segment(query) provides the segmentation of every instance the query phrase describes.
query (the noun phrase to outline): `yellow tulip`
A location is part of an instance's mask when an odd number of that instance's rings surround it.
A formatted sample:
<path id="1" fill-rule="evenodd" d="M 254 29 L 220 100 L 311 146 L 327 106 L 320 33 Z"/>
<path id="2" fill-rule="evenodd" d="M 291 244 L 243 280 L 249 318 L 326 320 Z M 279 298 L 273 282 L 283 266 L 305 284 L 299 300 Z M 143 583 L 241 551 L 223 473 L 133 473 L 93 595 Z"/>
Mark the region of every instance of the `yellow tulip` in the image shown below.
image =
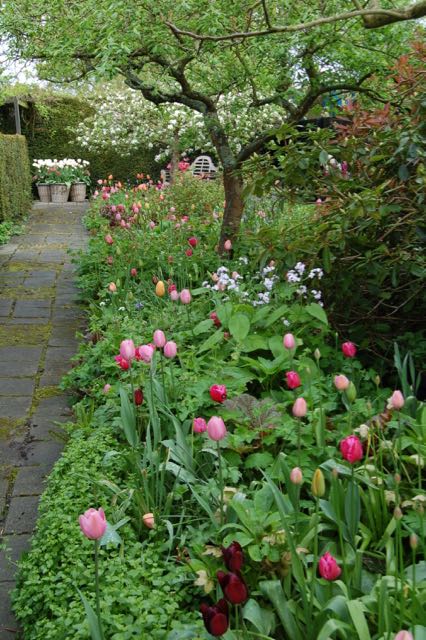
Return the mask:
<path id="1" fill-rule="evenodd" d="M 163 297 L 165 294 L 165 287 L 164 282 L 160 280 L 156 285 L 155 292 L 158 297 Z"/>

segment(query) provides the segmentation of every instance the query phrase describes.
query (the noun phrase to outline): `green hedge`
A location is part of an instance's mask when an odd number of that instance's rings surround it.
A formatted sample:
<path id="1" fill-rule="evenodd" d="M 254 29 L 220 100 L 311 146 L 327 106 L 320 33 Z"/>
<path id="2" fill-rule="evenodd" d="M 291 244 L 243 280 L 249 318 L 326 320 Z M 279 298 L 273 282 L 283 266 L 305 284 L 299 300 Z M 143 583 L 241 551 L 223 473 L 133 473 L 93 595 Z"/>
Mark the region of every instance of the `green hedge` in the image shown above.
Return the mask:
<path id="1" fill-rule="evenodd" d="M 100 150 L 95 152 L 89 152 L 73 142 L 73 131 L 79 123 L 91 114 L 91 107 L 80 98 L 67 96 L 40 96 L 31 101 L 22 100 L 21 115 L 22 133 L 26 136 L 31 162 L 35 159 L 56 158 L 81 158 L 89 161 L 91 174 L 93 182 L 100 178 L 104 178 L 110 174 L 123 182 L 140 172 L 149 173 L 154 177 L 158 177 L 160 168 L 155 162 L 154 158 L 156 151 L 147 149 L 142 146 L 127 156 L 122 156 L 113 150 L 109 151 Z M 13 111 L 5 107 L 0 110 L 0 130 L 6 133 L 14 131 Z"/>
<path id="2" fill-rule="evenodd" d="M 7 221 L 12 221 L 27 213 L 31 200 L 31 176 L 27 145 L 24 137 L 17 135 L 6 135 L 0 134 L 0 223 Z"/>

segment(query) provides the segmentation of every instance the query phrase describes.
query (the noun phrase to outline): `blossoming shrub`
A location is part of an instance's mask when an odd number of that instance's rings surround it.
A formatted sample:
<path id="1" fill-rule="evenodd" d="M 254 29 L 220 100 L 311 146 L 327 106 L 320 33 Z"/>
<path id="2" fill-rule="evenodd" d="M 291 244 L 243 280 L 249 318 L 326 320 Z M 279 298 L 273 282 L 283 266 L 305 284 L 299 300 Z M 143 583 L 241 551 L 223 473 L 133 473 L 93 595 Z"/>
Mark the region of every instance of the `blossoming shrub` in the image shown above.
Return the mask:
<path id="1" fill-rule="evenodd" d="M 186 578 L 167 600 L 171 608 L 161 629 L 165 640 L 215 637 L 324 640 L 336 633 L 346 638 L 392 638 L 399 632 L 422 633 L 424 504 L 423 480 L 425 407 L 416 397 L 416 384 L 407 375 L 408 361 L 396 354 L 401 389 L 383 387 L 375 371 L 360 365 L 360 345 L 331 330 L 322 291 L 328 276 L 322 265 L 293 260 L 289 266 L 278 255 L 259 260 L 256 223 L 248 221 L 245 235 L 221 257 L 215 251 L 222 212 L 216 201 L 205 207 L 204 181 L 198 181 L 200 196 L 187 207 L 171 189 L 161 189 L 141 176 L 133 189 L 126 189 L 111 179 L 100 185 L 87 221 L 92 236 L 88 253 L 80 257 L 80 284 L 90 312 L 90 326 L 78 356 L 78 365 L 67 375 L 66 386 L 83 395 L 77 412 L 97 409 L 85 427 L 102 440 L 102 464 L 85 474 L 93 481 L 83 486 L 78 504 L 63 504 L 70 526 L 83 551 L 76 552 L 71 566 L 60 566 L 61 609 L 78 612 L 80 628 L 88 630 L 70 575 L 88 576 L 81 587 L 93 603 L 89 581 L 95 570 L 82 561 L 91 547 L 78 528 L 78 516 L 91 508 L 103 510 L 109 524 L 122 541 L 104 545 L 101 561 L 100 594 L 102 624 L 107 637 L 145 636 L 147 620 L 136 618 L 130 603 L 135 593 L 154 583 L 128 568 L 134 554 L 158 556 L 163 576 L 183 572 Z M 40 556 L 33 550 L 23 564 L 17 603 L 26 602 L 28 577 L 44 573 Z M 17 608 L 31 640 L 37 611 Z M 120 574 L 121 594 L 110 591 L 108 563 Z M 171 629 L 178 608 L 189 618 L 181 629 Z M 39 593 L 39 608 L 47 619 L 49 594 Z M 54 484 L 50 494 L 53 501 L 64 490 Z M 49 624 L 59 630 L 62 623 L 57 615 Z M 65 541 L 60 539 L 56 557 L 60 559 Z M 69 467 L 70 477 L 79 470 L 74 461 Z"/>

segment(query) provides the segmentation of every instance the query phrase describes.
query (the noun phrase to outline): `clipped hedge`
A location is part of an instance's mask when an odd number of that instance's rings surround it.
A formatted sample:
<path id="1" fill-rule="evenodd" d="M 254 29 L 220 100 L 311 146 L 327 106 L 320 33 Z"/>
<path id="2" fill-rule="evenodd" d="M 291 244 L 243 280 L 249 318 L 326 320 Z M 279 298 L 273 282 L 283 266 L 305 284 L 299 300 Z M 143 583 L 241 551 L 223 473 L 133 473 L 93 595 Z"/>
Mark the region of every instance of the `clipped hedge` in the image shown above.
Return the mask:
<path id="1" fill-rule="evenodd" d="M 31 202 L 31 179 L 30 166 L 26 141 L 24 136 L 16 135 L 6 135 L 0 134 L 0 223 L 15 220 L 23 215 L 27 212 Z"/>

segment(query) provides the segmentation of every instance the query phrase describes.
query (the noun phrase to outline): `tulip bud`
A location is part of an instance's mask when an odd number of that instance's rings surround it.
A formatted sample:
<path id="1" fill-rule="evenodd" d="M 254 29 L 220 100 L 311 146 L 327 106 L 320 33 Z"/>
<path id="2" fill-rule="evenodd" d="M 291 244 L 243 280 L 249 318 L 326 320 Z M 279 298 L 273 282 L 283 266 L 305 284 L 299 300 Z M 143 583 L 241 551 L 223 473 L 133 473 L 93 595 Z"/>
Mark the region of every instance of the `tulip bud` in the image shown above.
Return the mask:
<path id="1" fill-rule="evenodd" d="M 343 391 L 347 390 L 350 384 L 350 382 L 348 378 L 344 375 L 336 375 L 334 378 L 334 384 L 337 390 L 342 391 Z"/>
<path id="2" fill-rule="evenodd" d="M 395 390 L 389 399 L 388 402 L 388 408 L 399 410 L 404 406 L 405 402 L 403 394 L 399 390 Z"/>
<path id="3" fill-rule="evenodd" d="M 294 337 L 292 333 L 288 333 L 284 335 L 283 342 L 283 346 L 288 350 L 292 350 L 296 348 L 296 342 Z"/>
<path id="4" fill-rule="evenodd" d="M 190 291 L 187 289 L 183 289 L 180 293 L 180 300 L 182 304 L 190 304 L 192 297 Z"/>
<path id="5" fill-rule="evenodd" d="M 325 492 L 325 479 L 321 469 L 317 468 L 313 476 L 311 488 L 313 495 L 318 498 L 324 496 Z"/>
<path id="6" fill-rule="evenodd" d="M 214 416 L 207 422 L 207 430 L 209 437 L 213 440 L 217 441 L 222 440 L 226 436 L 227 432 L 226 427 L 221 417 Z"/>
<path id="7" fill-rule="evenodd" d="M 354 402 L 357 396 L 357 393 L 356 388 L 352 380 L 349 384 L 348 388 L 345 390 L 345 394 L 349 402 L 352 403 Z"/>
<path id="8" fill-rule="evenodd" d="M 395 520 L 399 520 L 402 519 L 403 515 L 401 508 L 398 506 L 396 506 L 393 513 Z"/>
<path id="9" fill-rule="evenodd" d="M 418 538 L 416 534 L 414 533 L 412 533 L 409 538 L 410 547 L 412 550 L 416 550 L 418 546 Z"/>
<path id="10" fill-rule="evenodd" d="M 177 354 L 177 346 L 175 342 L 173 341 L 168 341 L 164 346 L 163 352 L 165 357 L 171 359 L 173 359 Z"/>
<path id="11" fill-rule="evenodd" d="M 103 388 L 103 391 L 106 395 L 110 391 L 112 387 L 111 386 L 108 382 L 107 384 L 105 384 Z"/>
<path id="12" fill-rule="evenodd" d="M 136 268 L 132 268 L 130 272 L 132 277 L 136 277 L 137 275 L 137 270 Z"/>
<path id="13" fill-rule="evenodd" d="M 362 459 L 363 455 L 363 449 L 362 444 L 358 437 L 354 435 L 350 435 L 342 440 L 340 443 L 340 450 L 343 458 L 352 464 Z"/>
<path id="14" fill-rule="evenodd" d="M 343 355 L 346 357 L 351 358 L 355 357 L 355 356 L 357 352 L 356 345 L 352 342 L 349 341 L 344 343 L 341 346 Z"/>
<path id="15" fill-rule="evenodd" d="M 163 297 L 165 294 L 165 286 L 163 281 L 159 280 L 156 285 L 155 292 L 158 297 Z"/>
<path id="16" fill-rule="evenodd" d="M 109 234 L 107 234 L 104 239 L 107 244 L 112 245 L 114 241 L 113 240 L 112 236 Z"/>
<path id="17" fill-rule="evenodd" d="M 314 356 L 317 361 L 321 358 L 321 353 L 319 349 L 317 347 L 314 352 Z"/>
<path id="18" fill-rule="evenodd" d="M 293 484 L 298 485 L 302 484 L 303 480 L 303 476 L 302 471 L 299 467 L 296 467 L 291 470 L 290 475 L 290 480 Z"/>
<path id="19" fill-rule="evenodd" d="M 232 247 L 232 244 L 231 240 L 227 239 L 224 243 L 224 247 L 225 251 L 231 251 Z"/>
<path id="20" fill-rule="evenodd" d="M 90 508 L 83 514 L 79 516 L 79 523 L 82 533 L 89 539 L 94 540 L 98 540 L 102 537 L 106 530 L 107 524 L 104 512 L 102 508 L 97 509 Z"/>
<path id="21" fill-rule="evenodd" d="M 108 288 L 111 293 L 115 293 L 117 291 L 117 287 L 115 283 L 113 282 L 111 282 L 108 286 Z"/>
<path id="22" fill-rule="evenodd" d="M 301 386 L 301 381 L 300 377 L 298 373 L 294 371 L 288 371 L 290 372 L 286 372 L 286 382 L 289 389 L 293 390 Z"/>
<path id="23" fill-rule="evenodd" d="M 292 410 L 293 416 L 299 418 L 306 416 L 307 412 L 307 404 L 304 398 L 302 397 L 298 397 L 300 398 L 297 398 L 293 405 Z"/>
<path id="24" fill-rule="evenodd" d="M 327 580 L 332 581 L 338 578 L 341 574 L 341 570 L 336 561 L 334 557 L 327 551 L 319 560 L 318 567 L 319 572 L 322 577 Z"/>
<path id="25" fill-rule="evenodd" d="M 413 636 L 410 632 L 405 630 L 401 630 L 395 635 L 394 640 L 414 640 Z"/>
<path id="26" fill-rule="evenodd" d="M 140 406 L 143 402 L 144 397 L 143 393 L 141 389 L 136 389 L 134 392 L 134 401 L 136 406 Z"/>
<path id="27" fill-rule="evenodd" d="M 142 516 L 143 523 L 147 528 L 151 529 L 155 528 L 155 523 L 154 514 L 152 513 L 147 513 Z"/>
<path id="28" fill-rule="evenodd" d="M 170 299 L 175 302 L 178 300 L 179 300 L 179 292 L 178 294 L 177 290 L 172 290 L 170 293 Z"/>
<path id="29" fill-rule="evenodd" d="M 205 420 L 203 418 L 199 417 L 193 419 L 193 431 L 196 433 L 201 433 L 205 432 L 207 428 L 207 424 Z"/>
<path id="30" fill-rule="evenodd" d="M 154 332 L 153 339 L 154 343 L 156 347 L 163 348 L 166 343 L 166 338 L 164 332 L 161 330 L 157 330 Z"/>

